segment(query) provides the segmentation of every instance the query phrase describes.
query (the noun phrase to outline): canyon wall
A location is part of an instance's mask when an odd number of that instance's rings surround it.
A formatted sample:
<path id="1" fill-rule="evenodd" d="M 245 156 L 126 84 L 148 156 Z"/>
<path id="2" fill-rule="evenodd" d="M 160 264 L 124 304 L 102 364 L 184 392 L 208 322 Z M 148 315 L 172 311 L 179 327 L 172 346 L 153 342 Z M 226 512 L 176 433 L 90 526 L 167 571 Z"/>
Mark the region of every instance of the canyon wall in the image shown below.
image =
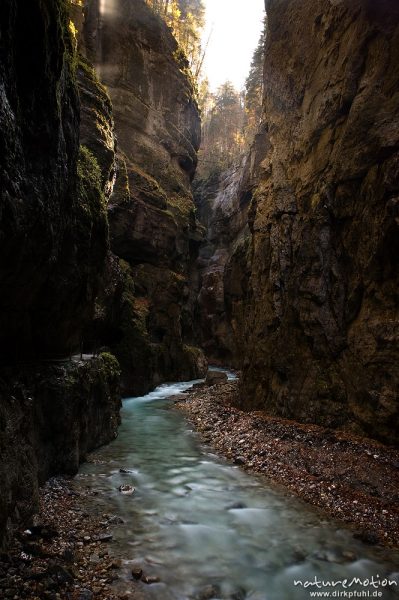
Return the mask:
<path id="1" fill-rule="evenodd" d="M 208 179 L 194 181 L 195 199 L 199 221 L 204 225 L 206 233 L 204 240 L 201 244 L 197 263 L 199 288 L 197 325 L 202 347 L 211 362 L 241 368 L 240 350 L 237 341 L 235 320 L 238 313 L 237 301 L 242 300 L 250 274 L 249 250 L 251 237 L 248 221 L 248 210 L 251 204 L 253 193 L 259 183 L 259 163 L 266 150 L 264 132 L 260 131 L 256 136 L 251 151 L 229 169 L 219 175 L 215 175 Z M 236 315 L 231 315 L 234 304 Z"/>
<path id="2" fill-rule="evenodd" d="M 67 26 L 66 8 L 62 2 L 30 2 L 23 6 L 12 0 L 6 0 L 1 5 L 0 76 L 1 84 L 0 107 L 0 171 L 1 187 L 0 238 L 0 357 L 2 361 L 52 356 L 65 356 L 80 346 L 83 328 L 93 315 L 94 303 L 108 247 L 108 232 L 105 202 L 98 176 L 98 165 L 79 146 L 79 99 L 74 77 L 74 50 Z"/>
<path id="3" fill-rule="evenodd" d="M 119 421 L 119 367 L 115 358 L 108 354 L 80 360 L 78 352 L 95 311 L 95 302 L 106 268 L 109 248 L 106 203 L 112 187 L 113 151 L 113 128 L 109 99 L 87 65 L 78 67 L 82 103 L 82 121 L 77 76 L 78 59 L 64 1 L 31 1 L 25 3 L 5 0 L 0 7 L 0 287 L 0 547 L 17 521 L 30 519 L 38 504 L 38 485 L 53 474 L 75 472 L 88 451 L 114 438 Z M 96 141 L 97 158 L 86 144 Z M 108 135 L 100 135 L 96 120 Z M 94 90 L 97 104 L 93 110 Z"/>
<path id="4" fill-rule="evenodd" d="M 145 392 L 165 380 L 190 379 L 203 375 L 206 365 L 202 352 L 197 348 L 194 325 L 196 276 L 195 263 L 203 231 L 196 221 L 190 183 L 196 167 L 196 153 L 200 140 L 200 121 L 187 62 L 167 26 L 142 0 L 117 0 L 100 3 L 96 0 L 89 0 L 85 10 L 83 51 L 94 65 L 112 100 L 118 147 L 117 175 L 114 191 L 109 205 L 110 241 L 114 257 L 110 260 L 97 304 L 97 310 L 91 337 L 99 339 L 111 348 L 122 366 L 122 383 L 125 393 L 137 394 Z"/>
<path id="5" fill-rule="evenodd" d="M 247 253 L 237 248 L 230 255 L 223 274 L 225 288 L 233 290 L 244 281 L 244 289 L 225 297 L 243 375 L 241 390 L 242 406 L 266 410 L 271 414 L 334 427 L 342 427 L 392 443 L 398 442 L 399 323 L 398 319 L 399 163 L 399 9 L 394 3 L 336 0 L 267 0 L 268 23 L 264 73 L 264 139 L 258 156 L 259 172 L 248 213 L 250 239 Z"/>

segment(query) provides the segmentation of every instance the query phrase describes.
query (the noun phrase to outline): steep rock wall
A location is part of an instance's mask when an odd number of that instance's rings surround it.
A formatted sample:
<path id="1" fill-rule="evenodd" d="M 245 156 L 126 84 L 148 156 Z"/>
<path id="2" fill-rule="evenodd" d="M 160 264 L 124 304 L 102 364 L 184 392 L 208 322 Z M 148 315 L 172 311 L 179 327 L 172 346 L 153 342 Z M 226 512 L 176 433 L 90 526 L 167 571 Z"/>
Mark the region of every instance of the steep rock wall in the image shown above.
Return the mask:
<path id="1" fill-rule="evenodd" d="M 101 338 L 111 347 L 120 361 L 123 371 L 122 383 L 126 393 L 143 393 L 166 379 L 195 378 L 204 372 L 205 364 L 201 351 L 196 347 L 193 326 L 194 297 L 190 278 L 195 276 L 194 265 L 202 232 L 196 221 L 190 183 L 196 167 L 196 154 L 200 138 L 200 122 L 187 64 L 168 28 L 142 0 L 118 0 L 100 3 L 92 0 L 86 6 L 84 28 L 85 50 L 112 98 L 118 145 L 118 170 L 114 193 L 110 200 L 109 215 L 112 252 L 122 261 L 114 260 L 110 263 L 98 304 L 93 336 Z"/>
<path id="2" fill-rule="evenodd" d="M 232 304 L 232 315 L 236 319 L 238 344 L 244 348 L 242 402 L 247 407 L 267 409 L 270 413 L 300 420 L 350 428 L 390 442 L 397 442 L 399 405 L 396 391 L 399 379 L 398 308 L 399 83 L 398 79 L 399 41 L 399 8 L 392 2 L 307 0 L 267 1 L 268 27 L 264 79 L 265 148 L 259 182 L 248 214 L 252 234 L 250 259 L 251 273 L 245 293 Z M 232 258 L 230 264 L 245 264 Z"/>
<path id="3" fill-rule="evenodd" d="M 259 182 L 259 161 L 266 150 L 264 146 L 265 136 L 261 132 L 256 136 L 252 149 L 239 162 L 223 173 L 208 180 L 195 180 L 194 185 L 198 219 L 205 228 L 205 238 L 201 244 L 197 264 L 199 276 L 198 311 L 198 327 L 201 345 L 210 361 L 240 367 L 240 361 L 237 341 L 235 317 L 230 313 L 234 303 L 236 315 L 238 311 L 238 302 L 242 299 L 246 289 L 250 272 L 249 249 L 251 237 L 248 222 L 248 210 L 251 203 L 253 192 Z"/>
<path id="4" fill-rule="evenodd" d="M 79 104 L 74 75 L 75 70 L 73 45 L 68 31 L 65 3 L 34 0 L 24 4 L 11 0 L 4 0 L 0 9 L 1 36 L 0 41 L 0 171 L 1 189 L 0 212 L 0 357 L 2 361 L 41 356 L 67 355 L 80 345 L 82 329 L 92 316 L 99 280 L 106 256 L 108 234 L 106 212 L 102 190 L 98 180 L 98 165 L 85 153 L 79 152 Z"/>
<path id="5" fill-rule="evenodd" d="M 0 372 L 0 547 L 16 521 L 29 519 L 37 507 L 39 483 L 55 473 L 74 473 L 89 450 L 112 439 L 116 434 L 120 404 L 117 361 L 109 354 L 84 362 L 65 359 L 81 347 L 85 331 L 94 313 L 94 304 L 105 268 L 109 244 L 106 205 L 113 177 L 112 122 L 109 99 L 88 67 L 78 69 L 73 37 L 68 30 L 68 17 L 64 0 L 33 0 L 25 3 L 5 0 L 0 8 Z M 80 105 L 77 75 L 79 79 L 82 110 Z"/>
<path id="6" fill-rule="evenodd" d="M 38 486 L 51 476 L 57 474 L 75 474 L 88 452 L 115 438 L 119 424 L 120 396 L 118 392 L 120 370 L 116 359 L 110 355 L 104 354 L 90 360 L 68 362 L 58 365 L 33 365 L 14 369 L 3 369 L 0 374 L 0 549 L 6 541 L 14 525 L 19 522 L 29 523 L 29 519 L 38 507 Z"/>

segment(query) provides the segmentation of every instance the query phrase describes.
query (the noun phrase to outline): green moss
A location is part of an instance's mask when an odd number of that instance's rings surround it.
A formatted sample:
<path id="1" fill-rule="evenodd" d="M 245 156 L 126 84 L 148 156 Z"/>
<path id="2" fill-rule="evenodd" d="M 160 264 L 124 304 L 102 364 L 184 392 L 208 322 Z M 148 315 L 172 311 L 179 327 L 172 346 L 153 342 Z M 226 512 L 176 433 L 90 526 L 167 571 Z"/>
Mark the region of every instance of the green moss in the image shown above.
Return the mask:
<path id="1" fill-rule="evenodd" d="M 79 53 L 76 58 L 77 63 L 77 67 L 83 71 L 86 76 L 88 80 L 92 82 L 98 90 L 101 100 L 105 96 L 110 110 L 111 108 L 111 101 L 108 94 L 106 87 L 102 84 L 98 78 L 95 70 L 91 64 L 87 61 L 88 60 Z"/>
<path id="2" fill-rule="evenodd" d="M 86 146 L 81 145 L 79 149 L 79 153 L 77 165 L 78 189 L 77 188 L 79 202 L 81 207 L 88 216 L 93 219 L 97 218 L 101 214 L 106 215 L 106 203 L 102 188 L 101 175 L 101 171 L 97 160 L 92 152 Z"/>
<path id="3" fill-rule="evenodd" d="M 104 367 L 105 374 L 107 378 L 114 379 L 119 378 L 121 374 L 121 369 L 118 361 L 114 355 L 108 352 L 102 352 L 99 357 L 103 363 Z"/>

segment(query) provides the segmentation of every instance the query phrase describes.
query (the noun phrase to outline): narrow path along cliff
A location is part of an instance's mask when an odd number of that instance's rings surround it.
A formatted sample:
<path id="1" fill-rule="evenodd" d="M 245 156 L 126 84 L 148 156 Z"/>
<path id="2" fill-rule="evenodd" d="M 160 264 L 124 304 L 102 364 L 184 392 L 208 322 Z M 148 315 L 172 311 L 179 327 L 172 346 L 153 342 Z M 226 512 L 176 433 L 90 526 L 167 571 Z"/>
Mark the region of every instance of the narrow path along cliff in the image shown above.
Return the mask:
<path id="1" fill-rule="evenodd" d="M 343 597 L 349 580 L 355 597 L 398 598 L 399 470 L 399 353 L 398 243 L 399 211 L 399 6 L 388 0 L 273 0 L 259 1 L 258 29 L 251 27 L 255 2 L 240 11 L 223 0 L 2 0 L 0 20 L 0 597 L 18 599 L 301 600 L 327 585 Z M 238 90 L 236 80 L 214 83 L 209 65 L 217 34 L 232 54 L 234 15 L 243 23 L 237 39 L 242 55 L 251 34 L 252 60 Z M 215 19 L 211 32 L 203 33 L 206 17 Z"/>

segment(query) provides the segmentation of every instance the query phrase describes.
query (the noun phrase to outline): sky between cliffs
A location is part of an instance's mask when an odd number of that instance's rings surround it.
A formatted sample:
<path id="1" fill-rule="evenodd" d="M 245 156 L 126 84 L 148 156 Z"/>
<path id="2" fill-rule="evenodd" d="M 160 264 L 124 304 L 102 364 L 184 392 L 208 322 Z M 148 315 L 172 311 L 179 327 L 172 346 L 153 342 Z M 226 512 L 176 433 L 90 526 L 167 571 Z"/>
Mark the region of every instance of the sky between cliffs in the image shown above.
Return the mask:
<path id="1" fill-rule="evenodd" d="M 238 90 L 243 87 L 248 74 L 253 53 L 256 47 L 263 26 L 264 6 L 264 0 L 203 0 L 206 7 L 206 25 L 203 40 L 204 45 L 213 29 L 207 51 L 203 69 L 203 75 L 208 77 L 211 91 L 216 91 L 217 87 L 227 80 L 231 81 Z"/>

